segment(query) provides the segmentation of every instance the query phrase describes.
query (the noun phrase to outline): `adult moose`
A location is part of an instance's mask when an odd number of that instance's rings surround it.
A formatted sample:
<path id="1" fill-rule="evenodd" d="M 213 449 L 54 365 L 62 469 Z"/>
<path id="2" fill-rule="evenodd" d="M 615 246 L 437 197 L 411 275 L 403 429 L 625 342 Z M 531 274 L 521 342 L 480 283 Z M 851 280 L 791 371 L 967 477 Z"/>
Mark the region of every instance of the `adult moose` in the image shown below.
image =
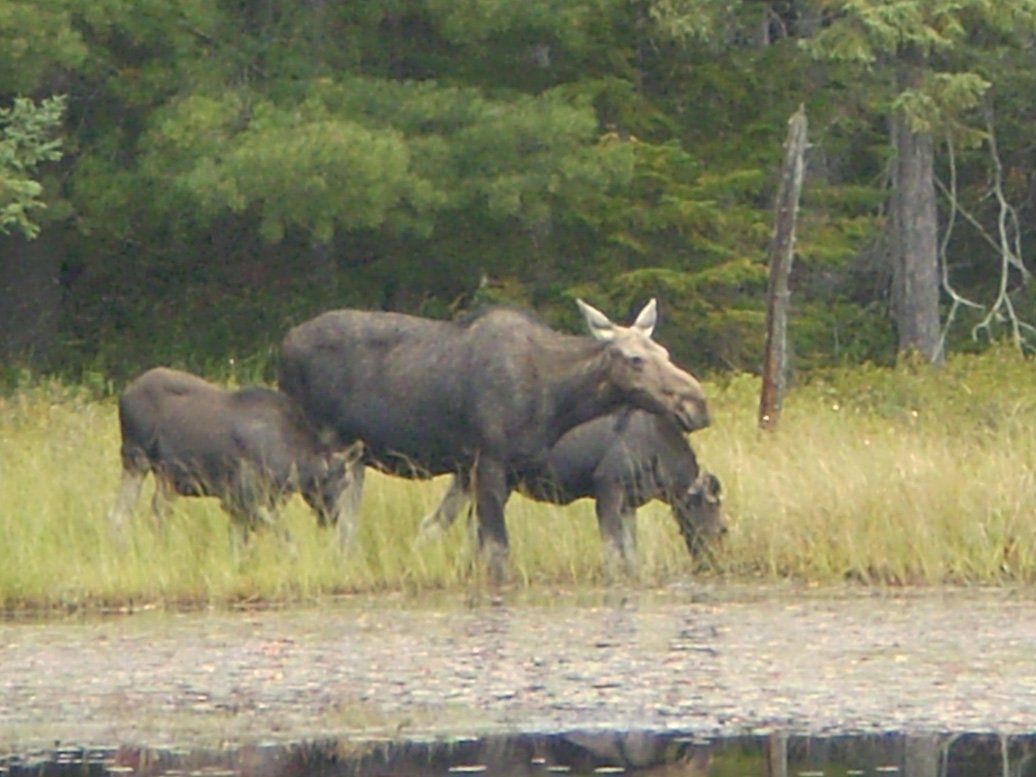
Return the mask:
<path id="1" fill-rule="evenodd" d="M 341 447 L 362 440 L 368 462 L 388 472 L 414 477 L 474 470 L 479 542 L 494 580 L 504 579 L 508 542 L 503 510 L 509 493 L 507 472 L 542 461 L 558 438 L 574 426 L 628 404 L 666 416 L 688 431 L 707 426 L 709 419 L 704 393 L 696 378 L 671 363 L 667 350 L 650 339 L 658 316 L 653 298 L 629 327 L 617 326 L 592 306 L 576 300 L 594 338 L 563 335 L 514 310 L 494 307 L 463 322 L 436 321 L 396 313 L 343 310 L 325 313 L 292 329 L 282 342 L 279 387 L 299 403 L 311 423 Z M 347 543 L 354 532 L 355 508 L 342 515 L 341 537 Z M 357 494 L 362 487 L 362 468 L 357 466 L 352 487 Z"/>
<path id="2" fill-rule="evenodd" d="M 360 456 L 358 447 L 341 454 L 325 448 L 292 401 L 279 392 L 257 386 L 229 392 L 189 373 L 161 367 L 147 371 L 132 382 L 122 394 L 119 403 L 122 475 L 118 496 L 108 516 L 112 533 L 120 537 L 148 472 L 154 473 L 156 485 L 152 506 L 156 519 L 161 518 L 172 496 L 216 496 L 231 517 L 237 541 L 246 541 L 251 528 L 274 523 L 271 511 L 289 494 L 298 491 L 316 512 L 320 523 L 336 523 L 353 458 Z"/>
<path id="3" fill-rule="evenodd" d="M 655 498 L 668 503 L 690 555 L 697 557 L 709 543 L 727 531 L 722 511 L 719 479 L 699 467 L 696 454 L 679 428 L 667 418 L 639 410 L 624 409 L 569 429 L 552 447 L 546 460 L 522 471 L 509 473 L 513 488 L 533 500 L 564 505 L 583 497 L 593 497 L 604 547 L 606 570 L 613 572 L 621 566 L 628 575 L 637 573 L 635 510 Z M 423 539 L 446 530 L 454 522 L 469 501 L 470 477 L 467 473 L 457 473 L 436 509 L 423 519 L 419 533 Z"/>

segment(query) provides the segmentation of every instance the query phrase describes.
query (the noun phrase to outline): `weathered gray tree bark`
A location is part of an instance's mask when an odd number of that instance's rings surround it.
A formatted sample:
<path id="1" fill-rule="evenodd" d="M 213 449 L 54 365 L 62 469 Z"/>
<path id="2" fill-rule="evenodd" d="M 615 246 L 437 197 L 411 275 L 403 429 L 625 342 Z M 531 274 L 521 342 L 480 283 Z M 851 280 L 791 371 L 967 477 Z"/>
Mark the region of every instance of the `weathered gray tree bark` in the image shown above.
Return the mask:
<path id="1" fill-rule="evenodd" d="M 940 341 L 938 244 L 937 219 L 934 179 L 934 142 L 930 132 L 917 132 L 912 129 L 903 111 L 897 111 L 892 118 L 892 143 L 895 153 L 890 218 L 890 244 L 892 252 L 892 311 L 898 337 L 898 349 L 901 355 L 915 353 L 932 363 L 941 361 Z M 917 76 L 912 68 L 904 66 L 900 76 L 901 86 L 908 87 Z"/>
<path id="2" fill-rule="evenodd" d="M 762 384 L 759 412 L 760 428 L 769 429 L 776 427 L 787 380 L 787 318 L 790 293 L 788 283 L 793 261 L 797 214 L 804 174 L 804 155 L 807 144 L 808 121 L 802 106 L 790 119 L 775 210 L 775 223 L 770 252 L 770 268 L 767 297 L 767 310 L 766 339 L 763 357 Z"/>

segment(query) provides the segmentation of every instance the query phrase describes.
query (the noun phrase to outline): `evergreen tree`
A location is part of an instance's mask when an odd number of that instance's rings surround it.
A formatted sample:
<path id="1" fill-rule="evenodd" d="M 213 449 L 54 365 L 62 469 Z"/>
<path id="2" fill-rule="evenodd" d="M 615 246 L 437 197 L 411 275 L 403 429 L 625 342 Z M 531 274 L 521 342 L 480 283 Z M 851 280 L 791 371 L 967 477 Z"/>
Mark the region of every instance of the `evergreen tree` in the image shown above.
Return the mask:
<path id="1" fill-rule="evenodd" d="M 35 177 L 40 164 L 59 159 L 61 155 L 61 140 L 53 137 L 54 128 L 60 123 L 64 109 L 64 97 L 55 97 L 36 103 L 24 98 L 16 99 L 12 107 L 0 109 L 0 235 L 17 231 L 30 239 L 39 233 L 39 226 L 34 219 L 34 213 L 46 206 L 41 198 L 43 187 Z"/>
<path id="2" fill-rule="evenodd" d="M 892 194 L 888 222 L 893 273 L 892 306 L 901 352 L 917 352 L 930 361 L 941 360 L 939 308 L 938 230 L 934 181 L 935 133 L 960 129 L 992 84 L 982 76 L 986 61 L 1002 57 L 1005 48 L 1031 47 L 1036 26 L 1036 1 L 993 2 L 985 0 L 828 0 L 820 4 L 830 22 L 809 45 L 821 57 L 853 64 L 858 75 L 884 87 L 878 94 L 889 104 L 891 145 L 893 150 Z"/>
<path id="3" fill-rule="evenodd" d="M 988 196 L 989 162 L 974 143 L 989 136 L 983 109 L 996 108 L 1002 193 L 1021 208 L 1031 205 L 1032 0 L 996 4 L 974 0 L 784 0 L 759 4 L 740 0 L 377 0 L 361 3 L 184 0 L 0 0 L 0 106 L 67 93 L 62 160 L 26 176 L 41 186 L 21 212 L 44 227 L 39 240 L 5 237 L 0 270 L 4 331 L 32 328 L 10 310 L 46 311 L 47 329 L 27 347 L 61 337 L 64 361 L 118 376 L 159 360 L 205 371 L 247 355 L 262 365 L 288 324 L 332 306 L 382 307 L 446 317 L 483 300 L 533 306 L 554 325 L 577 327 L 571 297 L 586 294 L 619 315 L 658 295 L 665 319 L 660 335 L 688 367 L 756 369 L 762 344 L 765 260 L 783 132 L 788 116 L 804 101 L 811 120 L 811 148 L 797 243 L 790 332 L 797 365 L 893 358 L 897 347 L 883 313 L 883 289 L 866 265 L 867 247 L 885 226 L 898 236 L 893 305 L 901 349 L 939 352 L 936 250 L 952 258 L 959 299 L 994 294 L 1003 306 L 1028 304 L 1010 283 L 1005 291 L 975 250 L 990 235 L 999 243 L 997 198 Z M 940 144 L 948 131 L 956 146 L 958 200 L 984 231 L 937 233 L 932 183 L 941 172 Z M 1018 215 L 1006 218 L 1006 241 L 1020 243 L 1034 230 Z M 884 206 L 883 175 L 891 172 L 896 194 Z M 1022 278 L 1020 251 L 1011 251 L 1010 278 Z M 968 307 L 959 320 L 980 324 Z"/>

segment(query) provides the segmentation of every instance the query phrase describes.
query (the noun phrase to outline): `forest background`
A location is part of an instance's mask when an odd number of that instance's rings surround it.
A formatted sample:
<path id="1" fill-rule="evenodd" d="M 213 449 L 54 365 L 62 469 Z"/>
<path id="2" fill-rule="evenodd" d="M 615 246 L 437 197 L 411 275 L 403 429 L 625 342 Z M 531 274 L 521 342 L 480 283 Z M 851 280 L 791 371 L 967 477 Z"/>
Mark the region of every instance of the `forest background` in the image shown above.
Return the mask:
<path id="1" fill-rule="evenodd" d="M 768 247 L 786 120 L 802 104 L 810 120 L 810 143 L 792 281 L 791 351 L 796 369 L 867 362 L 890 365 L 902 350 L 919 350 L 929 360 L 1005 338 L 1027 349 L 1036 307 L 1023 252 L 1036 230 L 1036 2 L 1029 0 L 369 0 L 360 2 L 321 0 L 0 0 L 0 349 L 8 385 L 28 369 L 113 388 L 154 363 L 212 373 L 267 376 L 278 341 L 289 326 L 328 308 L 353 306 L 449 317 L 483 301 L 503 301 L 534 309 L 556 327 L 578 328 L 574 296 L 584 296 L 618 320 L 656 295 L 664 318 L 659 337 L 693 370 L 758 370 L 763 340 Z"/>
<path id="2" fill-rule="evenodd" d="M 327 309 L 352 306 L 449 318 L 488 301 L 534 309 L 553 326 L 578 332 L 577 295 L 620 320 L 658 296 L 662 318 L 657 335 L 681 365 L 705 376 L 717 424 L 693 436 L 702 462 L 721 477 L 732 532 L 711 567 L 721 574 L 898 583 L 1036 582 L 1036 373 L 1032 368 L 1036 303 L 1024 252 L 1036 229 L 1036 0 L 177 0 L 0 0 L 0 537 L 0 609 L 136 603 L 280 600 L 343 591 L 467 585 L 472 574 L 461 528 L 428 551 L 410 542 L 440 491 L 397 478 L 370 478 L 361 549 L 347 563 L 297 499 L 285 512 L 298 552 L 286 555 L 275 537 L 259 538 L 255 564 L 233 564 L 219 508 L 188 503 L 170 523 L 135 522 L 128 555 L 110 541 L 105 515 L 119 478 L 114 393 L 141 370 L 164 363 L 232 383 L 272 380 L 277 346 L 289 326 Z M 778 436 L 758 435 L 755 411 L 765 327 L 768 253 L 788 119 L 803 106 L 810 137 L 791 282 L 790 363 L 801 379 L 788 395 Z M 522 581 L 597 580 L 599 552 L 591 504 L 570 508 L 578 520 L 558 521 L 556 508 L 514 499 L 513 568 Z M 659 582 L 695 569 L 662 505 L 651 505 L 638 520 L 643 576 Z M 920 370 L 910 352 L 944 367 Z"/>

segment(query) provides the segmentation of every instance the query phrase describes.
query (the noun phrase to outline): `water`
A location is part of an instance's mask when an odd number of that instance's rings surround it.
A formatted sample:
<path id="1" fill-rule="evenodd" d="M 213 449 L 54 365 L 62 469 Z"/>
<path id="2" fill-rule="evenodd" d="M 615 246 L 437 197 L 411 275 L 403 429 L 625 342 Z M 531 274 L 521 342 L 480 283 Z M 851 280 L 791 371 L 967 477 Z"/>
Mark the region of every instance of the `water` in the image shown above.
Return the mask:
<path id="1" fill-rule="evenodd" d="M 904 736 L 896 734 L 825 737 L 784 736 L 780 734 L 709 739 L 675 733 L 568 732 L 552 734 L 504 735 L 449 741 L 363 742 L 330 740 L 291 745 L 271 744 L 220 750 L 84 749 L 55 749 L 0 760 L 0 775 L 7 777 L 99 777 L 133 775 L 144 777 L 347 777 L 549 777 L 553 775 L 624 775 L 648 777 L 937 777 L 1029 777 L 1036 774 L 1036 736 L 957 735 Z"/>
<path id="2" fill-rule="evenodd" d="M 158 613 L 60 622 L 0 622 L 0 775 L 202 774 L 282 775 L 649 774 L 658 777 L 816 777 L 820 775 L 1036 775 L 1029 753 L 1036 751 L 1036 599 L 1031 592 L 955 590 L 892 592 L 742 589 L 720 586 L 608 597 L 554 596 L 548 601 L 417 601 L 368 596 L 303 608 L 257 612 Z"/>

